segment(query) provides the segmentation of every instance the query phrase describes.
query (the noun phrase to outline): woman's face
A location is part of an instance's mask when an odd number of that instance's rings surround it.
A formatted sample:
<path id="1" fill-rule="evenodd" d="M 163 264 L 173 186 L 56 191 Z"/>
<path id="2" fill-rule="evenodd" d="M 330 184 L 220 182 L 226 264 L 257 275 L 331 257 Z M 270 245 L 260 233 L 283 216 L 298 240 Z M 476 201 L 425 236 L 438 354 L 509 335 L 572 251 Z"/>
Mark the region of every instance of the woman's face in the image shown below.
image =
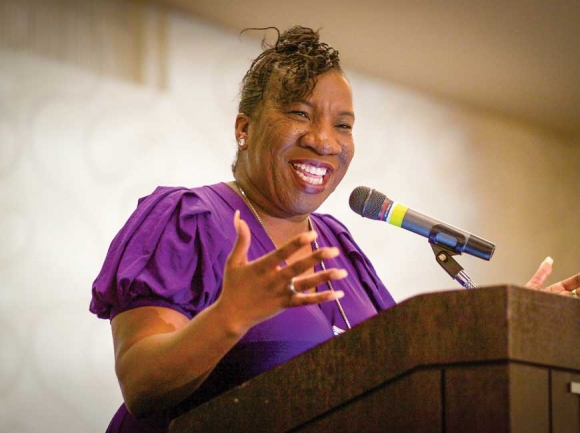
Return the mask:
<path id="1" fill-rule="evenodd" d="M 305 100 L 282 104 L 267 94 L 252 120 L 240 114 L 236 122 L 238 136 L 246 139 L 246 147 L 241 156 L 240 179 L 246 189 L 251 191 L 252 200 L 271 215 L 279 217 L 289 217 L 307 214 L 316 210 L 334 190 L 343 178 L 354 155 L 354 144 L 352 134 L 354 115 L 350 85 L 340 72 L 330 71 L 318 76 L 314 90 Z"/>

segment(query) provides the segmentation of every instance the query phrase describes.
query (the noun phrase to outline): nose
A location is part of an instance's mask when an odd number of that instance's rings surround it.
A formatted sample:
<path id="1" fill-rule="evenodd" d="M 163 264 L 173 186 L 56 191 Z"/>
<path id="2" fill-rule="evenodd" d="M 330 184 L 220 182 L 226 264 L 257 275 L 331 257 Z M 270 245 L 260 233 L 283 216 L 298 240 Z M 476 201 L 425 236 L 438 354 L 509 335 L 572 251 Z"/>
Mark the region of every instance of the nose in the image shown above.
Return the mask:
<path id="1" fill-rule="evenodd" d="M 308 129 L 303 135 L 300 143 L 303 147 L 307 147 L 313 149 L 317 153 L 321 155 L 325 155 L 340 154 L 342 147 L 337 139 L 333 126 L 329 125 L 325 125 L 320 122 L 314 122 L 309 125 Z"/>

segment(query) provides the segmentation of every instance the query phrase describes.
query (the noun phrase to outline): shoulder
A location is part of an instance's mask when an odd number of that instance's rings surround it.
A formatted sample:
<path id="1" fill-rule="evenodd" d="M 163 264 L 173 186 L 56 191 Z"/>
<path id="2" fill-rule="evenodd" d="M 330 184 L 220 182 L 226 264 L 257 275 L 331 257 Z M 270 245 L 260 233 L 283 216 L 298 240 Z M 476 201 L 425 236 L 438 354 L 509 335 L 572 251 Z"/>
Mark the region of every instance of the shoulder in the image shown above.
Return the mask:
<path id="1" fill-rule="evenodd" d="M 344 230 L 348 231 L 345 225 L 339 220 L 331 214 L 319 213 L 316 212 L 311 214 L 311 218 L 315 220 L 320 221 L 332 228 L 340 231 Z"/>
<path id="2" fill-rule="evenodd" d="M 203 186 L 194 188 L 167 186 L 159 186 L 150 194 L 139 198 L 137 202 L 137 209 L 161 207 L 164 208 L 174 208 L 178 205 L 184 202 L 192 206 L 190 211 L 199 211 L 210 210 L 211 199 L 209 197 L 212 193 L 211 186 Z"/>
<path id="3" fill-rule="evenodd" d="M 189 244 L 193 238 L 200 238 L 205 250 L 215 250 L 223 238 L 231 237 L 231 233 L 224 233 L 230 225 L 225 223 L 232 220 L 233 211 L 226 198 L 222 197 L 222 192 L 226 194 L 228 188 L 224 183 L 194 188 L 158 186 L 150 195 L 140 198 L 136 209 L 117 235 L 113 241 L 112 246 L 120 248 L 126 254 L 127 248 L 136 247 L 137 254 L 150 253 L 154 249 L 158 249 L 161 243 L 166 243 L 173 248 L 180 244 Z"/>
<path id="4" fill-rule="evenodd" d="M 213 264 L 224 260 L 233 238 L 233 224 L 225 224 L 224 221 L 231 221 L 233 213 L 225 199 L 220 198 L 220 189 L 229 188 L 225 185 L 213 185 L 197 188 L 173 187 L 158 187 L 149 195 L 139 199 L 137 208 L 112 241 L 100 272 L 93 284 L 93 300 L 90 309 L 101 317 L 110 317 L 133 306 L 156 305 L 174 307 L 190 317 L 194 314 L 195 310 L 203 307 L 213 300 L 221 275 L 221 266 Z"/>
<path id="5" fill-rule="evenodd" d="M 227 211 L 227 200 L 222 198 L 221 191 L 228 187 L 224 184 L 217 184 L 193 188 L 181 187 L 159 186 L 150 194 L 139 199 L 137 207 L 127 222 L 126 226 L 139 226 L 145 222 L 157 225 L 166 225 L 171 219 L 175 223 L 185 224 L 194 217 L 201 216 L 200 221 L 204 219 L 203 214 L 212 214 L 213 220 L 219 215 Z M 217 225 L 221 224 L 216 220 Z"/>
<path id="6" fill-rule="evenodd" d="M 311 218 L 317 228 L 332 232 L 336 236 L 345 236 L 351 238 L 353 237 L 345 224 L 332 215 L 328 214 L 318 213 L 311 214 Z"/>
<path id="7" fill-rule="evenodd" d="M 336 239 L 337 243 L 346 254 L 360 256 L 364 261 L 368 261 L 364 253 L 355 240 L 352 234 L 345 224 L 332 215 L 329 214 L 313 213 L 311 217 L 316 228 L 321 231 L 328 237 L 332 236 Z"/>

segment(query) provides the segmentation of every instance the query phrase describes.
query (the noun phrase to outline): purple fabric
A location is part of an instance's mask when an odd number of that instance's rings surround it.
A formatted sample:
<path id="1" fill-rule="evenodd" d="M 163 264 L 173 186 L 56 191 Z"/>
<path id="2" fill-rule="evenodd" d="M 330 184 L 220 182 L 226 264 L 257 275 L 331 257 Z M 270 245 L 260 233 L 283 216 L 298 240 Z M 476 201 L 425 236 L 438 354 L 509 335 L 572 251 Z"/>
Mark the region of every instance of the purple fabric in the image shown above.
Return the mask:
<path id="1" fill-rule="evenodd" d="M 243 200 L 224 183 L 194 189 L 159 187 L 150 196 L 140 199 L 138 207 L 112 242 L 103 266 L 93 285 L 90 310 L 99 317 L 111 319 L 118 313 L 141 306 L 161 306 L 174 309 L 191 318 L 215 301 L 220 294 L 224 263 L 235 239 L 233 216 L 237 208 L 252 230 L 252 240 L 248 256 L 253 260 L 273 250 L 274 246 Z M 274 367 L 333 337 L 332 326 L 347 328 L 334 302 L 289 309 L 250 330 L 244 337 L 223 359 L 205 382 L 186 402 L 169 412 L 138 420 L 131 416 L 123 405 L 112 420 L 108 433 L 165 432 L 170 419 L 261 373 Z M 345 295 L 341 302 L 348 318 L 353 326 L 394 305 L 395 301 L 381 282 L 369 261 L 356 244 L 347 229 L 331 215 L 313 214 L 311 218 L 318 234 L 319 246 L 338 246 L 343 252 L 338 258 L 324 261 L 327 267 L 340 267 L 349 270 L 348 278 L 333 283 L 336 290 L 343 290 Z"/>

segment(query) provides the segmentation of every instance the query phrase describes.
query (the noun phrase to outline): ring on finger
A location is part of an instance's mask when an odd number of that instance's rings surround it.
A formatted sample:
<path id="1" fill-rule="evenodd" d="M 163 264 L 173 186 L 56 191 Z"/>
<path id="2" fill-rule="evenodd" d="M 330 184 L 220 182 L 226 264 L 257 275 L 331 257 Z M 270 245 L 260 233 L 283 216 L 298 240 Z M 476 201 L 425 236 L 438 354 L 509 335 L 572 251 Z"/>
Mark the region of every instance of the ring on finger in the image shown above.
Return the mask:
<path id="1" fill-rule="evenodd" d="M 571 291 L 571 296 L 575 298 L 580 298 L 580 297 L 577 293 L 577 289 L 575 289 Z"/>
<path id="2" fill-rule="evenodd" d="M 294 278 L 292 278 L 289 283 L 288 288 L 292 293 L 293 294 L 298 294 L 298 293 L 294 285 Z"/>

